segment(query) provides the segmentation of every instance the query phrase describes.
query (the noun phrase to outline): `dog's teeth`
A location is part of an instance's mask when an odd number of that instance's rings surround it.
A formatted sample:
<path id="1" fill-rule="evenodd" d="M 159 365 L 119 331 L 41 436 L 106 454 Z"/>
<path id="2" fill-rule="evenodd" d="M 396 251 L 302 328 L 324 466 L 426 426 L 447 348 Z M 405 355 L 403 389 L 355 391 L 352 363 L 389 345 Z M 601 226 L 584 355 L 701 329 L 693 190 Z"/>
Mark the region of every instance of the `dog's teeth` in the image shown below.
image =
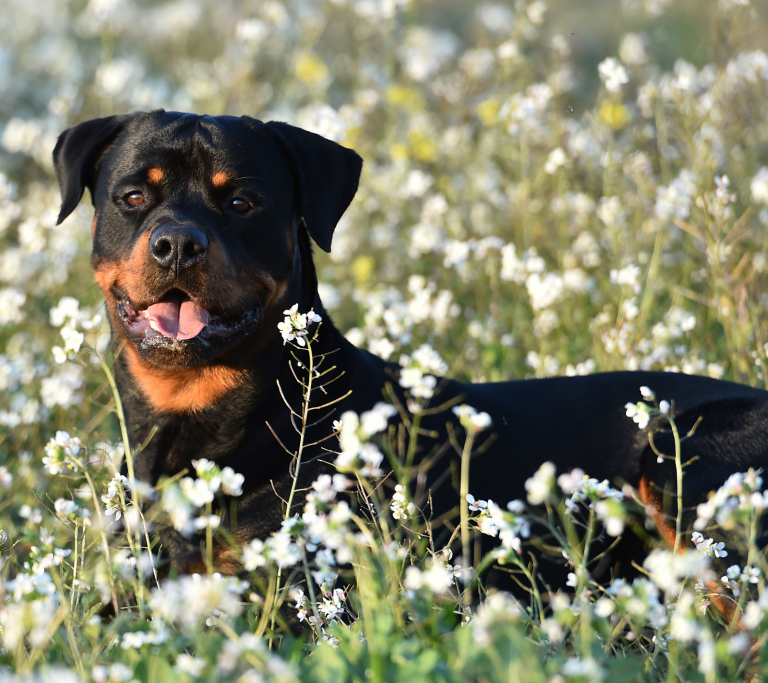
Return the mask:
<path id="1" fill-rule="evenodd" d="M 152 320 L 150 320 L 149 324 L 151 329 L 152 329 L 159 332 L 160 331 L 156 321 Z"/>

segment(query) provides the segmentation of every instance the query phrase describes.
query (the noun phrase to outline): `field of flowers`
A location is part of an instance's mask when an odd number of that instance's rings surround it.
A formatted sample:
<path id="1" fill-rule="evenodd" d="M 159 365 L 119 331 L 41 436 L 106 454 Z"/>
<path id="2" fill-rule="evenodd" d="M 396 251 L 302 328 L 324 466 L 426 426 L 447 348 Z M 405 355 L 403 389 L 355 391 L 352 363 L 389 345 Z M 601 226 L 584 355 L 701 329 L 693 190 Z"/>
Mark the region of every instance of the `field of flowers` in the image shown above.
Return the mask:
<path id="1" fill-rule="evenodd" d="M 237 550 L 244 572 L 220 576 L 211 558 L 213 541 L 228 542 L 218 515 L 240 491 L 242 476 L 207 461 L 155 490 L 132 479 L 132 457 L 112 377 L 108 324 L 88 263 L 92 212 L 87 201 L 61 225 L 51 154 L 58 133 L 75 122 L 98 115 L 156 108 L 285 120 L 357 149 L 365 161 L 359 193 L 336 230 L 331 255 L 317 254 L 324 306 L 352 342 L 388 359 L 473 382 L 639 368 L 701 374 L 768 387 L 768 5 L 753 0 L 468 1 L 464 0 L 4 0 L 0 35 L 0 682 L 45 681 L 463 681 L 578 682 L 762 680 L 768 667 L 768 562 L 756 544 L 756 530 L 768 501 L 760 473 L 736 473 L 698 513 L 697 532 L 677 554 L 657 541 L 634 492 L 544 465 L 527 484 L 528 501 L 485 501 L 482 491 L 470 491 L 450 547 L 434 547 L 430 530 L 404 484 L 389 498 L 375 485 L 381 456 L 398 453 L 390 405 L 341 419 L 337 475 L 316 481 L 301 517 L 286 517 L 282 532 Z M 628 532 L 648 534 L 649 555 L 638 579 L 601 586 L 589 579 L 591 540 Z M 204 575 L 163 577 L 151 530 L 168 524 L 199 539 L 208 566 Z M 527 553 L 529 538 L 544 531 L 557 541 L 571 570 L 567 585 L 546 592 Z M 529 593 L 485 593 L 481 571 L 494 561 L 512 569 Z M 641 425 L 650 413 L 668 414 L 668 398 L 637 389 L 639 403 L 627 412 Z M 498 549 L 471 568 L 465 561 L 473 533 L 498 537 Z M 465 454 L 490 424 L 466 408 L 461 414 Z M 727 530 L 728 547 L 708 537 L 714 523 Z M 731 604 L 729 619 L 713 609 L 712 600 Z M 298 311 L 283 333 L 303 323 Z"/>

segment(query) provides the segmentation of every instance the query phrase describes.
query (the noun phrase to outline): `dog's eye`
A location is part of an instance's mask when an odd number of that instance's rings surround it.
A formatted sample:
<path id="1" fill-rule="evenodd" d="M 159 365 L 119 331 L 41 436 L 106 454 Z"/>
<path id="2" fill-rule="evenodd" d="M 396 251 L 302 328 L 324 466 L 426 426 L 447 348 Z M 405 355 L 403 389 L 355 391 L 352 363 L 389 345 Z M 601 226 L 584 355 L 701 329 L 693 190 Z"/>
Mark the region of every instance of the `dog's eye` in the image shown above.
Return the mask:
<path id="1" fill-rule="evenodd" d="M 251 207 L 250 203 L 240 197 L 235 197 L 231 202 L 231 208 L 236 212 L 242 214 L 248 211 Z"/>
<path id="2" fill-rule="evenodd" d="M 128 194 L 124 197 L 125 201 L 132 206 L 137 206 L 141 204 L 145 201 L 144 193 L 137 191 Z"/>

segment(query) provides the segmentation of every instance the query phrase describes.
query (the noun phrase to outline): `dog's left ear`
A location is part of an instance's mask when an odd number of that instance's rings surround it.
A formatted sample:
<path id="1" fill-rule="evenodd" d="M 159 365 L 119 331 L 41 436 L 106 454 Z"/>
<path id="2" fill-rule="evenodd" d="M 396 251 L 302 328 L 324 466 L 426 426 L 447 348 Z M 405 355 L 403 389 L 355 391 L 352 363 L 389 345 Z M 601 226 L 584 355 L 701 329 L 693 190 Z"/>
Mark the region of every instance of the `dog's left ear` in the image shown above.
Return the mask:
<path id="1" fill-rule="evenodd" d="M 357 190 L 363 161 L 360 156 L 353 151 L 318 135 L 282 122 L 271 122 L 264 124 L 290 152 L 295 162 L 295 170 L 299 176 L 303 217 L 310 235 L 322 250 L 330 252 L 333 233 L 336 225 L 350 204 Z"/>
<path id="2" fill-rule="evenodd" d="M 133 115 L 116 115 L 85 121 L 66 130 L 60 135 L 53 152 L 54 166 L 62 197 L 62 201 L 57 225 L 73 212 L 82 197 L 85 187 L 88 187 L 93 196 L 96 174 L 96 170 L 99 159 L 123 128 L 126 122 Z"/>

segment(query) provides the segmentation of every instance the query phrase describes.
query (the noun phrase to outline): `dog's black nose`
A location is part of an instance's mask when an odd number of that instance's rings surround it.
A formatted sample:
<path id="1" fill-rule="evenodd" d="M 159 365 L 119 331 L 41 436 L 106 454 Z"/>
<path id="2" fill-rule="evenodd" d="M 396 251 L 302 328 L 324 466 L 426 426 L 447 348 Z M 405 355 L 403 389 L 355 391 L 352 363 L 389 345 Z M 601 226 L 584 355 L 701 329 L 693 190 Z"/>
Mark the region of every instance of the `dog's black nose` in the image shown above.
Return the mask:
<path id="1" fill-rule="evenodd" d="M 150 254 L 162 267 L 179 270 L 193 266 L 202 261 L 207 255 L 209 243 L 207 237 L 203 231 L 192 227 L 171 224 L 161 226 L 155 229 L 150 236 L 149 245 Z"/>

